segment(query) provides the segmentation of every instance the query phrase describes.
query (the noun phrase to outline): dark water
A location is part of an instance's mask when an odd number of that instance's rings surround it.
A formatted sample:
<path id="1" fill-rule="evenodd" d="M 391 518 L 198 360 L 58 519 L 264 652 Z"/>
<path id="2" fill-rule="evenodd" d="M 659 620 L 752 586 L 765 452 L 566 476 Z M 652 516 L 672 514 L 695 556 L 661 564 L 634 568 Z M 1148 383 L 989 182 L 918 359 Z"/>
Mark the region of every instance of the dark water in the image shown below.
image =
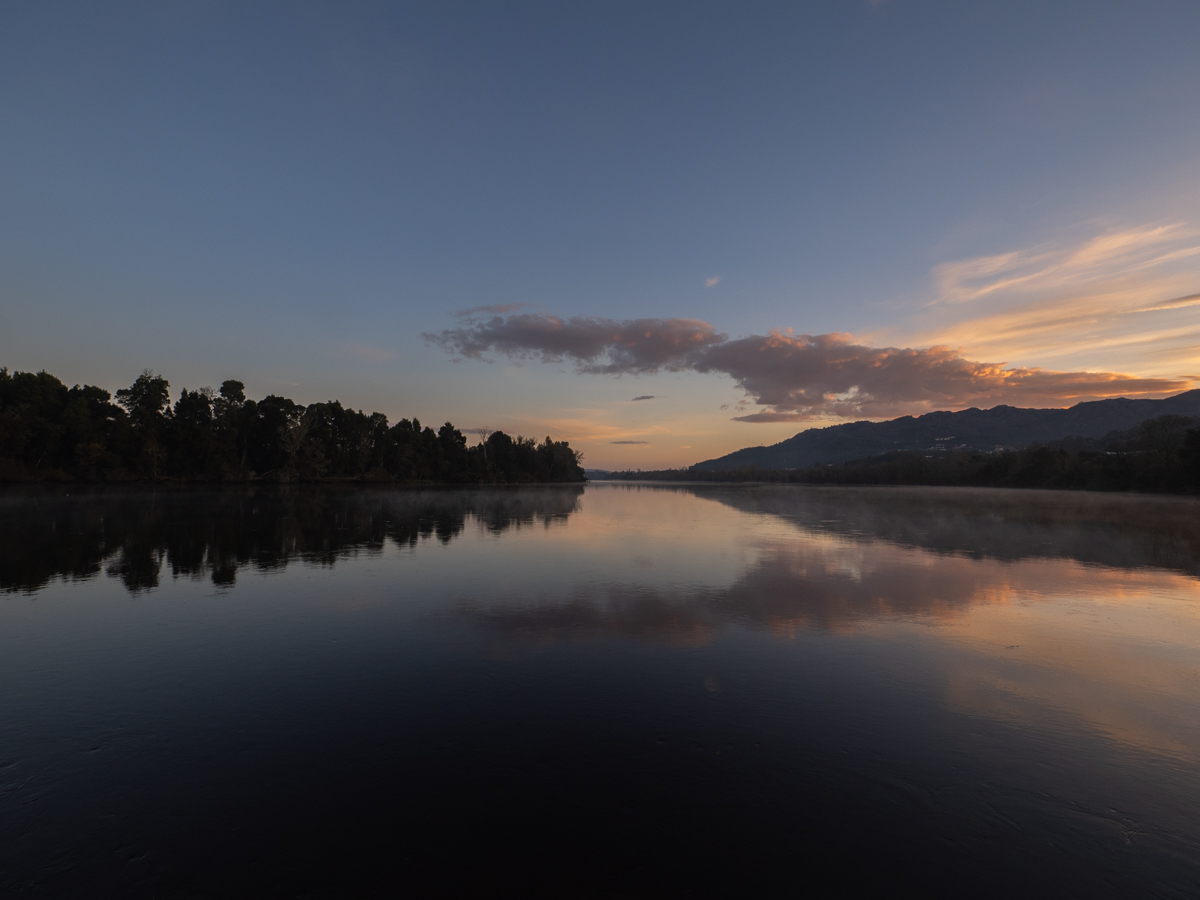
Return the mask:
<path id="1" fill-rule="evenodd" d="M 0 895 L 85 897 L 351 896 L 770 897 L 918 891 L 928 896 L 1200 897 L 1200 505 L 1191 500 L 1025 492 L 589 485 L 586 489 L 206 491 L 0 494 Z"/>

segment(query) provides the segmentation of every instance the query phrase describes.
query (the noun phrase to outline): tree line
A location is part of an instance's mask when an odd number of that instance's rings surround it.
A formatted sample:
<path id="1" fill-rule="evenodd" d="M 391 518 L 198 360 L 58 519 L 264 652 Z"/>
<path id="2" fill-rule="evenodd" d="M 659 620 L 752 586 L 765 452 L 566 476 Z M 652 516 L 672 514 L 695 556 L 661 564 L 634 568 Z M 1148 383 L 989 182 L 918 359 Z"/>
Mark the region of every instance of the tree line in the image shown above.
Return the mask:
<path id="1" fill-rule="evenodd" d="M 337 401 L 304 405 L 274 394 L 257 401 L 246 398 L 244 383 L 228 379 L 218 388 L 183 389 L 172 404 L 169 381 L 147 370 L 114 397 L 105 389 L 90 385 L 70 387 L 48 372 L 12 372 L 0 367 L 0 481 L 125 481 L 132 480 L 249 481 L 355 480 L 442 483 L 477 483 L 584 482 L 581 455 L 566 442 L 510 436 L 502 432 L 481 432 L 479 442 L 470 447 L 464 433 L 448 422 L 435 431 L 414 418 L 390 424 L 385 414 L 356 412 Z"/>
<path id="2" fill-rule="evenodd" d="M 1002 487 L 1172 493 L 1200 493 L 1200 419 L 1171 415 L 1150 419 L 1130 431 L 1113 432 L 1100 439 L 1069 437 L 1055 442 L 999 452 L 953 451 L 927 454 L 911 451 L 900 451 L 848 462 L 797 469 L 773 470 L 751 466 L 715 471 L 685 469 L 612 472 L 607 478 L 625 480 L 707 482 L 768 482 L 839 485 L 905 485 Z"/>

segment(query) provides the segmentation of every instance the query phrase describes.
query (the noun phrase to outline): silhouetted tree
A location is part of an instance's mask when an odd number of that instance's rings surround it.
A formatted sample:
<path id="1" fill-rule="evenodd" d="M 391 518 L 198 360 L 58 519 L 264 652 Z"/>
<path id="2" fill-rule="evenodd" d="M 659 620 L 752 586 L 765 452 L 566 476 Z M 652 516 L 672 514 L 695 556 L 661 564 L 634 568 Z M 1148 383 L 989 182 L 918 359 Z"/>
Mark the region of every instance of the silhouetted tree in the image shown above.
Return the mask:
<path id="1" fill-rule="evenodd" d="M 169 384 L 165 378 L 154 375 L 150 369 L 145 369 L 131 387 L 117 391 L 117 401 L 127 410 L 136 438 L 140 443 L 143 454 L 150 464 L 152 476 L 157 479 L 159 464 L 167 457 L 163 439 L 169 413 Z"/>
<path id="2" fill-rule="evenodd" d="M 130 387 L 117 391 L 117 405 L 106 390 L 92 386 L 68 388 L 49 373 L 12 373 L 0 368 L 0 480 L 53 479 L 119 480 L 137 477 L 214 480 L 349 478 L 405 482 L 506 483 L 585 480 L 576 455 L 564 442 L 539 445 L 529 439 L 488 431 L 484 440 L 470 448 L 463 433 L 448 422 L 435 432 L 415 418 L 390 425 L 385 415 L 348 409 L 336 400 L 304 406 L 274 394 L 256 402 L 246 398 L 243 382 L 226 379 L 219 388 L 183 389 L 172 407 L 167 380 L 146 369 Z M 149 571 L 150 562 L 142 561 L 136 571 Z"/>

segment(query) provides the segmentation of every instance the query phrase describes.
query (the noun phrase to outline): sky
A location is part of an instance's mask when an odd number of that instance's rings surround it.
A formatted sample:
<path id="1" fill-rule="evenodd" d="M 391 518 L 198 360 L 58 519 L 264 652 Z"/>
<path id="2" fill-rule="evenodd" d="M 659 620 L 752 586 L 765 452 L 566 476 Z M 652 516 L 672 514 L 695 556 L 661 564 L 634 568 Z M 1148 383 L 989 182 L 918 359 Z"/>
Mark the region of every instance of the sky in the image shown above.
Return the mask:
<path id="1" fill-rule="evenodd" d="M 14 1 L 0 5 L 0 365 L 117 390 L 147 367 L 170 379 L 173 392 L 240 379 L 251 397 L 279 394 L 442 424 L 569 440 L 590 468 L 678 467 L 837 422 L 979 406 L 1063 406 L 1108 396 L 1163 397 L 1200 385 L 1200 3 L 836 0 L 797 3 L 70 3 Z"/>

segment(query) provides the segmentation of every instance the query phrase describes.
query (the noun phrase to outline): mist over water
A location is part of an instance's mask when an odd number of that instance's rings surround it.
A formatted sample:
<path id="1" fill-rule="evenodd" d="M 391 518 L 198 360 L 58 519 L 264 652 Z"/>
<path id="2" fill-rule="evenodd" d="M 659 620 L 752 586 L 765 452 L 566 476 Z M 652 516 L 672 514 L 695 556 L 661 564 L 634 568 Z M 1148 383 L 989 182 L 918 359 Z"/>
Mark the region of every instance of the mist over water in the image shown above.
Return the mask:
<path id="1" fill-rule="evenodd" d="M 595 484 L 501 489 L 292 488 L 143 491 L 6 491 L 0 503 L 0 894 L 170 897 L 524 894 L 599 897 L 773 895 L 913 888 L 932 896 L 1195 896 L 1200 889 L 1200 505 L 1191 499 L 1014 491 Z"/>

